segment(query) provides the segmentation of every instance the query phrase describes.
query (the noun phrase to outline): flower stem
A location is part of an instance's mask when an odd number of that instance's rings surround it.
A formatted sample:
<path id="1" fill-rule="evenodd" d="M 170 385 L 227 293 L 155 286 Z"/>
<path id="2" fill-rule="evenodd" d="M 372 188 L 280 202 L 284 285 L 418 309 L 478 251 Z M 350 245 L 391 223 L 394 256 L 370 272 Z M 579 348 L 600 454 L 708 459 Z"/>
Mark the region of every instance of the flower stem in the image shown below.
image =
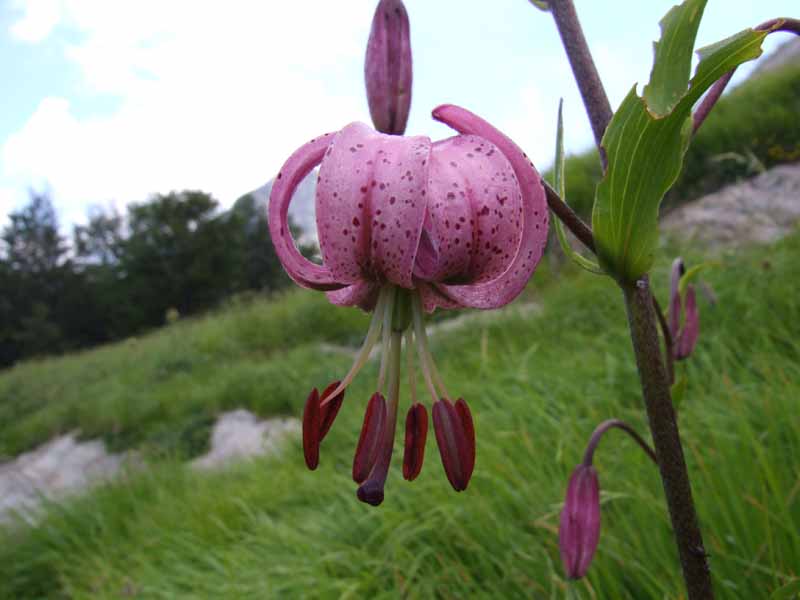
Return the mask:
<path id="1" fill-rule="evenodd" d="M 606 164 L 606 157 L 601 145 L 601 141 L 606 128 L 612 117 L 612 112 L 609 101 L 590 52 L 573 4 L 572 0 L 550 0 L 549 5 L 583 100 L 593 131 L 596 144 L 599 150 L 604 168 Z"/>
<path id="2" fill-rule="evenodd" d="M 591 251 L 596 254 L 595 246 L 592 231 L 581 219 L 547 183 L 542 181 L 549 207 L 553 212 L 570 231 Z"/>
<path id="3" fill-rule="evenodd" d="M 673 530 L 675 534 L 689 600 L 704 600 L 714 598 L 709 568 L 692 496 L 691 486 L 679 434 L 677 421 L 670 394 L 670 386 L 661 351 L 649 282 L 646 277 L 634 284 L 623 288 L 634 351 L 642 385 L 644 399 Z"/>
<path id="4" fill-rule="evenodd" d="M 634 285 L 623 286 L 632 340 L 663 485 L 688 593 L 689 600 L 705 600 L 713 598 L 712 584 L 696 513 L 675 414 L 670 395 L 670 384 L 661 351 L 649 281 L 645 277 Z M 601 144 L 602 137 L 612 117 L 612 112 L 580 25 L 572 0 L 550 0 L 549 4 L 588 114 L 604 167 L 607 161 Z M 575 224 L 569 222 L 554 211 L 575 234 Z"/>
<path id="5" fill-rule="evenodd" d="M 643 438 L 628 424 L 618 419 L 609 419 L 598 425 L 592 434 L 584 454 L 583 463 L 586 466 L 592 466 L 593 456 L 601 438 L 610 428 L 617 428 L 629 434 L 643 450 L 654 463 L 658 466 L 658 460 L 655 453 Z"/>

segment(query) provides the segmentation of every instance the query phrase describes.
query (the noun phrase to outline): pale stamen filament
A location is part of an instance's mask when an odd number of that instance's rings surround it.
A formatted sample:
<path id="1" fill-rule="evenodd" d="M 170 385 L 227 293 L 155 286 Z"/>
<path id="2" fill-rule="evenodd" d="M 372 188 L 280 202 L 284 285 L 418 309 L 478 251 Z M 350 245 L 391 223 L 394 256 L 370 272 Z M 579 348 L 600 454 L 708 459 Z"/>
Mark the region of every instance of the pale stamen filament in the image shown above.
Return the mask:
<path id="1" fill-rule="evenodd" d="M 409 391 L 412 404 L 418 403 L 416 389 L 416 376 L 413 357 L 413 330 L 410 328 L 406 330 L 405 337 L 405 349 L 407 361 L 407 369 L 409 380 Z"/>
<path id="2" fill-rule="evenodd" d="M 433 381 L 439 389 L 442 398 L 449 399 L 450 397 L 436 366 L 429 348 L 427 335 L 423 319 L 423 312 L 420 295 L 415 293 L 413 300 L 413 306 L 414 324 L 421 364 L 423 367 L 423 372 L 427 368 Z"/>
<path id="3" fill-rule="evenodd" d="M 381 332 L 384 315 L 384 310 L 387 303 L 390 289 L 386 288 L 382 288 L 379 293 L 370 325 L 363 344 L 350 370 L 345 377 L 332 393 L 319 405 L 324 406 L 332 399 L 342 392 L 352 381 L 367 361 L 374 346 Z"/>
<path id="4" fill-rule="evenodd" d="M 423 345 L 423 337 L 425 333 L 421 304 L 418 294 L 414 294 L 412 301 L 412 313 L 416 344 L 424 379 L 434 402 L 438 401 L 440 397 L 436 390 L 431 373 L 431 365 L 427 359 L 425 349 Z"/>

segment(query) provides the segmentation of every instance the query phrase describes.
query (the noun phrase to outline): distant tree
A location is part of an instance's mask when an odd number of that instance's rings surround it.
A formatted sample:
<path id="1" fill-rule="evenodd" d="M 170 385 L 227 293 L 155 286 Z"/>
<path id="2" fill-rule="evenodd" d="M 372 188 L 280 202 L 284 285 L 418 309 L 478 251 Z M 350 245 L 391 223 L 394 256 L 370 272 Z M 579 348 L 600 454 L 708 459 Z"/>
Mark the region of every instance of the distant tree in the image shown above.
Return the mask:
<path id="1" fill-rule="evenodd" d="M 111 265 L 119 262 L 124 236 L 124 218 L 114 209 L 107 212 L 101 208 L 95 207 L 90 211 L 88 224 L 84 225 L 76 225 L 73 230 L 74 249 L 76 256 L 80 258 L 82 264 L 90 264 Z"/>
<path id="2" fill-rule="evenodd" d="M 129 205 L 128 218 L 129 235 L 122 245 L 120 264 L 122 275 L 128 282 L 132 299 L 142 310 L 142 318 L 148 325 L 161 324 L 167 309 L 175 308 L 182 314 L 190 314 L 211 306 L 235 290 L 233 273 L 237 267 L 237 234 L 241 235 L 234 222 L 216 216 L 217 202 L 209 195 L 196 190 L 155 196 L 148 203 Z"/>
<path id="3" fill-rule="evenodd" d="M 64 239 L 59 232 L 57 216 L 51 200 L 47 194 L 32 193 L 30 202 L 22 209 L 9 215 L 9 224 L 4 228 L 2 236 L 4 258 L 11 269 L 18 272 L 31 273 L 47 273 L 58 267 L 65 258 L 66 248 Z"/>
<path id="4" fill-rule="evenodd" d="M 0 273 L 3 285 L 3 301 L 0 307 L 0 348 L 5 365 L 23 355 L 38 354 L 62 350 L 64 342 L 57 314 L 63 311 L 63 291 L 73 283 L 65 240 L 59 232 L 57 216 L 49 195 L 32 192 L 30 202 L 20 210 L 10 214 L 8 223 L 0 236 L 2 243 L 2 269 Z"/>

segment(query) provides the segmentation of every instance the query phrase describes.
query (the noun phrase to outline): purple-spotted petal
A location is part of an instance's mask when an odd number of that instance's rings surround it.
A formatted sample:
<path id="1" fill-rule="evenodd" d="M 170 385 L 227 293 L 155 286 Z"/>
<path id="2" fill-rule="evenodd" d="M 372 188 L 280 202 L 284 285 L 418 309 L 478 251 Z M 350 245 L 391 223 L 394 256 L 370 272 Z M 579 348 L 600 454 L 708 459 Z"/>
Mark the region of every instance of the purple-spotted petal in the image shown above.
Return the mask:
<path id="1" fill-rule="evenodd" d="M 472 284 L 493 280 L 508 268 L 519 247 L 523 225 L 521 192 L 514 172 L 508 160 L 494 145 L 479 137 L 471 135 L 461 135 L 434 143 L 429 188 L 429 210 L 439 252 L 439 268 L 429 280 L 438 281 L 453 279 Z"/>
<path id="2" fill-rule="evenodd" d="M 371 254 L 373 267 L 390 282 L 409 289 L 414 287 L 412 276 L 426 212 L 426 199 L 431 148 L 431 141 L 426 137 L 382 136 L 381 145 L 376 151 L 373 177 L 376 185 L 371 188 Z"/>
<path id="3" fill-rule="evenodd" d="M 319 178 L 316 190 L 316 217 L 319 242 L 323 263 L 338 280 L 350 284 L 357 282 L 369 268 L 369 239 L 370 190 L 375 149 L 382 136 L 362 123 L 352 123 L 341 130 L 335 137 L 326 152 L 319 171 Z"/>
<path id="4" fill-rule="evenodd" d="M 423 309 L 426 313 L 432 313 L 436 308 L 453 309 L 462 308 L 462 305 L 441 293 L 434 284 L 427 284 L 423 282 L 418 282 L 417 287 L 421 298 Z"/>
<path id="5" fill-rule="evenodd" d="M 332 304 L 340 306 L 358 306 L 364 310 L 369 312 L 373 309 L 376 303 L 379 289 L 379 285 L 374 282 L 365 280 L 361 280 L 343 289 L 325 293 L 327 297 Z"/>
<path id="6" fill-rule="evenodd" d="M 380 135 L 361 123 L 354 123 L 344 128 L 335 138 L 322 163 L 316 198 L 318 235 L 324 263 L 338 280 L 352 284 L 363 278 L 374 280 L 383 279 L 407 288 L 413 287 L 412 274 L 426 208 L 425 196 L 431 144 L 429 138 Z"/>
<path id="7" fill-rule="evenodd" d="M 343 287 L 343 283 L 325 266 L 314 264 L 300 254 L 292 238 L 288 222 L 288 209 L 294 192 L 299 184 L 312 169 L 322 161 L 323 157 L 335 134 L 326 134 L 307 143 L 290 156 L 275 179 L 271 190 L 268 214 L 270 234 L 277 256 L 289 276 L 300 286 L 320 290 L 334 290 Z"/>
<path id="8" fill-rule="evenodd" d="M 510 302 L 522 291 L 542 256 L 547 240 L 548 215 L 544 191 L 539 174 L 523 152 L 508 138 L 483 119 L 464 109 L 453 105 L 443 105 L 433 110 L 433 117 L 463 134 L 479 136 L 494 145 L 508 160 L 519 184 L 522 195 L 522 232 L 519 244 L 505 270 L 491 280 L 468 284 L 458 285 L 438 284 L 439 289 L 446 295 L 463 305 L 478 308 L 497 308 Z"/>

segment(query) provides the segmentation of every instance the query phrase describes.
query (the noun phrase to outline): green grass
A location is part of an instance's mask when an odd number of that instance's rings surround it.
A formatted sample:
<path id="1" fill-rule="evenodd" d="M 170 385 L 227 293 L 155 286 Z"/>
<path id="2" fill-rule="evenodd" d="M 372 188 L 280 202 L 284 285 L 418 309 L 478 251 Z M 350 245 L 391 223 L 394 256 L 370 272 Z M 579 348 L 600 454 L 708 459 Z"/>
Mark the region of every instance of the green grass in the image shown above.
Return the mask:
<path id="1" fill-rule="evenodd" d="M 255 461 L 212 474 L 194 474 L 173 460 L 152 460 L 150 467 L 49 511 L 39 526 L 10 528 L 0 532 L 0 598 L 549 598 L 656 599 L 685 597 L 657 472 L 631 441 L 614 431 L 604 440 L 596 456 L 603 492 L 603 529 L 599 551 L 587 579 L 568 587 L 563 579 L 557 553 L 558 513 L 567 479 L 596 423 L 610 417 L 622 417 L 644 432 L 643 410 L 620 294 L 607 279 L 571 271 L 539 293 L 540 314 L 514 314 L 434 338 L 432 348 L 451 391 L 468 399 L 475 415 L 479 459 L 468 491 L 456 495 L 445 480 L 433 438 L 430 434 L 422 476 L 411 484 L 402 481 L 396 453 L 384 504 L 377 509 L 357 503 L 349 471 L 365 403 L 375 381 L 375 364 L 359 377 L 323 447 L 320 469 L 306 471 L 298 441 L 290 444 L 283 456 Z M 680 414 L 680 424 L 719 599 L 764 598 L 797 575 L 800 568 L 800 326 L 800 233 L 773 247 L 723 257 L 705 276 L 720 300 L 714 307 L 701 299 L 701 338 L 694 356 L 682 366 L 691 380 Z M 280 387 L 280 410 L 298 411 L 310 385 L 321 385 L 346 366 L 336 357 L 269 343 L 251 356 L 239 346 L 238 309 L 185 325 L 181 336 L 170 330 L 142 339 L 136 365 L 123 345 L 80 355 L 68 367 L 57 362 L 23 366 L 0 382 L 9 395 L 9 377 L 22 388 L 60 368 L 61 396 L 78 396 L 93 369 L 96 380 L 122 378 L 125 367 L 152 375 L 171 356 L 183 356 L 182 346 L 202 348 L 200 331 L 215 331 L 205 364 L 221 363 L 203 380 L 204 367 L 168 376 L 175 394 L 185 386 L 199 412 L 250 397 L 248 388 L 271 368 L 273 378 L 256 395 L 265 413 L 273 406 L 271 386 Z M 260 305 L 261 325 L 243 328 L 260 340 L 256 327 L 270 327 L 269 315 L 279 314 L 282 326 L 309 331 L 307 294 L 297 294 L 271 307 Z M 328 324 L 357 312 L 320 306 L 318 317 Z M 668 260 L 664 255 L 652 279 L 664 298 Z M 216 378 L 253 369 L 242 391 L 227 391 L 239 377 Z M 68 373 L 85 373 L 76 383 L 68 382 Z M 278 381 L 284 372 L 294 373 L 288 382 Z M 39 412 L 54 404 L 55 391 Z M 6 424 L 3 437 L 15 430 Z"/>
<path id="2" fill-rule="evenodd" d="M 369 319 L 365 313 L 355 310 L 332 311 L 323 295 L 294 290 L 271 301 L 258 300 L 234 302 L 224 309 L 201 318 L 184 320 L 143 337 L 67 356 L 22 363 L 0 374 L 0 456 L 13 456 L 56 435 L 78 428 L 84 437 L 103 437 L 112 449 L 119 450 L 135 446 L 159 453 L 196 454 L 204 449 L 207 430 L 218 412 L 241 406 L 263 415 L 288 414 L 296 409 L 297 391 L 310 377 L 325 379 L 347 363 L 347 358 L 319 350 L 319 341 L 337 345 L 357 345 Z"/>
<path id="3" fill-rule="evenodd" d="M 663 207 L 669 210 L 741 179 L 752 176 L 764 168 L 800 160 L 800 118 L 800 65 L 793 63 L 780 69 L 762 74 L 744 82 L 724 96 L 717 104 L 690 145 L 681 175 L 665 199 Z M 587 218 L 591 215 L 596 185 L 602 176 L 599 157 L 593 149 L 584 153 L 567 157 L 565 165 L 566 197 L 570 205 Z M 550 180 L 551 176 L 549 172 L 544 174 Z"/>

